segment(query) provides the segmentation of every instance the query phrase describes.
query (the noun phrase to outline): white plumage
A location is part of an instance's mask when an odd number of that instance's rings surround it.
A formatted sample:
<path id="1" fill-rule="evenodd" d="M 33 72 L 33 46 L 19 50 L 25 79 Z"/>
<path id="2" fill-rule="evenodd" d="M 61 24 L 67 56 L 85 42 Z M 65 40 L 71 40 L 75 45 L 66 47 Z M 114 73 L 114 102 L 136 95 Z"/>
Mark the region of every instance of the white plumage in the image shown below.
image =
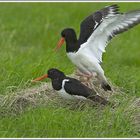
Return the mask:
<path id="1" fill-rule="evenodd" d="M 91 74 L 92 72 L 96 72 L 102 80 L 106 81 L 106 79 L 104 75 L 104 72 L 100 64 L 102 61 L 102 56 L 109 41 L 109 37 L 113 37 L 115 35 L 114 32 L 125 30 L 130 26 L 134 24 L 134 22 L 139 21 L 140 19 L 140 11 L 134 11 L 124 14 L 113 14 L 113 12 L 110 7 L 110 14 L 102 20 L 102 22 L 97 28 L 91 35 L 87 41 L 81 45 L 79 50 L 75 53 L 68 53 L 67 55 L 70 59 L 83 73 L 87 74 Z M 95 26 L 97 26 L 96 24 Z"/>
<path id="2" fill-rule="evenodd" d="M 66 49 L 67 55 L 72 62 L 72 63 L 76 65 L 79 70 L 83 73 L 89 76 L 90 76 L 95 72 L 96 72 L 98 77 L 101 82 L 101 86 L 106 90 L 111 90 L 111 87 L 110 87 L 104 74 L 104 70 L 102 68 L 100 64 L 102 63 L 102 56 L 105 51 L 105 49 L 111 39 L 116 35 L 125 31 L 126 31 L 131 28 L 140 23 L 140 10 L 131 11 L 126 13 L 120 13 L 117 5 L 113 5 L 106 7 L 94 13 L 87 17 L 81 22 L 80 27 L 80 32 L 79 39 L 77 39 L 75 31 L 73 29 L 69 28 L 64 29 L 61 33 L 62 39 L 58 44 L 58 49 L 62 44 L 64 38 L 66 41 Z"/>
<path id="3" fill-rule="evenodd" d="M 67 99 L 73 100 L 78 99 L 85 100 L 88 99 L 82 96 L 74 95 L 69 94 L 66 92 L 64 87 L 66 82 L 69 82 L 69 79 L 64 79 L 62 82 L 62 88 L 58 91 L 56 91 L 60 93 L 59 94 L 62 98 Z"/>
<path id="4" fill-rule="evenodd" d="M 113 16 L 112 14 L 105 18 L 104 19 L 103 21 L 98 27 L 92 34 L 89 39 L 85 43 L 81 45 L 81 47 L 79 51 L 84 51 L 88 50 L 92 52 L 92 54 L 97 60 L 98 63 L 102 62 L 102 55 L 104 51 L 105 53 L 105 47 L 107 46 L 108 42 L 108 37 L 113 37 L 114 35 L 113 31 L 114 32 L 125 29 L 135 22 L 139 20 L 140 20 L 140 11 L 135 11 L 124 14 L 120 14 L 116 15 Z"/>

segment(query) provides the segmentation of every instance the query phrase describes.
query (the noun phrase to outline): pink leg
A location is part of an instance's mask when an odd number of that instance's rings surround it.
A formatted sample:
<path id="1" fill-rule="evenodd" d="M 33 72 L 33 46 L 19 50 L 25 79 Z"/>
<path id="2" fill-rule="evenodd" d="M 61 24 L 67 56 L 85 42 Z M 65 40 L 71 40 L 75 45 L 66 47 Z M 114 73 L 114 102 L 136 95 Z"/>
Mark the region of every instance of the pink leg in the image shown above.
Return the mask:
<path id="1" fill-rule="evenodd" d="M 85 85 L 89 87 L 90 88 L 92 88 L 92 81 L 91 80 L 93 76 L 93 74 L 85 74 L 81 72 L 78 70 L 76 72 L 77 77 L 78 76 L 80 76 L 79 80 Z"/>
<path id="2" fill-rule="evenodd" d="M 90 74 L 85 74 L 81 72 L 81 71 L 77 69 L 76 74 L 78 76 L 84 76 L 85 77 L 90 78 L 94 75 Z"/>

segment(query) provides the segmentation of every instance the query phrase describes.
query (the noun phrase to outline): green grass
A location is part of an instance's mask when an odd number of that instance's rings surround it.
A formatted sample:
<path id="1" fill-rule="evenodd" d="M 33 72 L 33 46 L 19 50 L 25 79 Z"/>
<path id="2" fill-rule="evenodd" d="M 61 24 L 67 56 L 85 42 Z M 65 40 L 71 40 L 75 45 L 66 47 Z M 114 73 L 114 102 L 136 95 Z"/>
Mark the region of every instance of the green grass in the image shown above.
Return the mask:
<path id="1" fill-rule="evenodd" d="M 87 106 L 87 107 L 82 110 L 80 110 L 80 108 L 75 111 L 76 110 L 70 110 L 67 108 L 52 108 L 39 107 L 35 109 L 32 110 L 30 109 L 22 115 L 15 117 L 1 119 L 0 122 L 2 122 L 0 128 L 2 130 L 0 133 L 3 137 L 127 137 L 136 137 L 138 134 L 135 129 L 130 122 L 132 120 L 130 117 L 132 112 L 130 113 L 131 112 L 126 113 L 127 107 L 128 107 L 128 103 L 124 102 L 122 106 L 114 110 L 112 110 L 108 107 L 102 109 L 101 107 L 95 108 L 91 108 Z"/>
<path id="2" fill-rule="evenodd" d="M 57 53 L 52 50 L 56 47 L 56 44 L 60 37 L 61 30 L 66 27 L 74 27 L 78 35 L 79 31 L 79 25 L 82 19 L 90 13 L 113 3 L 0 3 L 0 49 L 1 47 L 0 56 L 0 94 L 5 95 L 17 90 L 28 87 L 28 81 L 47 72 L 48 69 L 54 67 L 59 68 L 67 74 L 73 73 L 74 67 L 66 56 L 64 46 Z M 117 107 L 115 111 L 111 111 L 111 108 L 106 108 L 100 112 L 98 108 L 97 109 L 88 107 L 82 111 L 77 110 L 73 111 L 66 108 L 45 108 L 41 107 L 36 109 L 30 109 L 19 116 L 13 117 L 14 116 L 1 117 L 0 122 L 0 137 L 138 137 L 139 133 L 136 131 L 131 119 L 124 111 L 128 107 L 124 105 L 128 101 L 124 101 L 121 106 Z M 124 33 L 113 39 L 107 48 L 107 52 L 103 57 L 103 65 L 106 75 L 113 84 L 123 88 L 129 99 L 133 98 L 135 96 L 140 97 L 140 61 L 139 57 L 140 53 L 140 42 L 139 38 L 140 34 L 140 26 L 138 26 Z M 140 8 L 140 3 L 118 3 L 122 12 Z M 119 99 L 121 102 L 122 98 L 120 95 Z M 111 122 L 111 126 L 107 123 Z"/>

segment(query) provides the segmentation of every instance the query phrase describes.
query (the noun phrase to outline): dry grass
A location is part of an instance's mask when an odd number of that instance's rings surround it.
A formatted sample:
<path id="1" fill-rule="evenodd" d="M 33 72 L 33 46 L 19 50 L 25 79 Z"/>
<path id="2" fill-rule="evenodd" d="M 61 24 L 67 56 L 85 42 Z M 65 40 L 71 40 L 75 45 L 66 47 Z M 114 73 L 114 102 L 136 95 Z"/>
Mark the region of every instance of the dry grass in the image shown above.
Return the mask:
<path id="1" fill-rule="evenodd" d="M 41 104 L 45 104 L 46 105 L 51 102 L 55 102 L 53 101 L 59 102 L 59 99 L 61 104 L 65 104 L 65 102 L 69 102 L 67 99 L 66 101 L 59 96 L 57 92 L 58 91 L 53 90 L 53 89 L 50 82 L 36 82 L 34 86 L 26 89 L 22 89 L 15 92 L 9 93 L 11 94 L 1 95 L 0 98 L 0 102 L 1 107 L 11 108 L 16 112 L 21 112 L 28 106 L 33 105 L 31 106 L 36 106 Z M 121 94 L 121 95 L 125 94 L 120 88 L 115 86 L 110 83 L 111 87 L 112 85 L 113 92 L 109 91 L 105 91 L 101 88 L 99 83 L 95 76 L 93 79 L 92 88 L 94 90 L 101 96 L 108 100 L 112 100 L 116 106 L 119 104 L 119 100 L 115 99 L 117 100 L 112 99 L 113 96 L 119 94 L 117 95 Z M 72 74 L 68 76 L 78 79 L 80 78 L 77 75 L 73 74 Z M 96 105 L 88 100 L 86 101 L 80 101 L 81 102 L 88 102 L 94 105 Z M 77 101 L 73 101 L 73 103 L 79 101 L 78 99 Z M 136 105 L 134 106 L 137 106 L 138 105 L 134 102 Z M 71 100 L 70 102 L 72 102 Z"/>
<path id="2" fill-rule="evenodd" d="M 100 107 L 100 109 L 104 109 L 100 105 L 87 100 L 88 101 L 78 101 L 80 100 L 74 101 L 70 101 L 62 99 L 57 93 L 57 92 L 52 89 L 51 84 L 50 82 L 38 82 L 32 87 L 27 89 L 23 89 L 18 91 L 14 93 L 7 94 L 0 97 L 0 99 L 1 111 L 0 109 L 1 116 L 16 115 L 24 113 L 24 111 L 28 109 L 28 107 L 35 108 L 39 106 L 45 106 L 45 107 L 49 106 L 57 108 L 61 107 L 65 108 L 66 107 L 73 110 L 82 109 L 85 107 L 89 106 L 92 107 Z M 99 86 L 98 81 L 95 77 L 93 83 L 94 83 L 92 88 L 97 91 L 100 95 L 101 96 L 107 99 L 112 101 L 115 105 L 112 111 L 114 112 L 117 108 L 119 105 L 119 98 L 117 101 L 117 98 L 112 98 L 117 95 L 123 96 L 121 98 L 127 99 L 127 97 L 125 93 L 119 88 L 115 86 L 112 85 L 113 89 L 113 92 L 106 92 L 100 88 L 100 84 Z M 127 112 L 130 116 L 130 112 L 133 112 L 131 116 L 132 121 L 133 120 L 132 124 L 134 124 L 138 132 L 140 132 L 140 98 L 138 98 L 134 97 L 132 100 L 132 97 L 129 101 L 129 104 L 127 108 L 126 107 L 124 111 L 127 115 Z M 78 77 L 73 74 L 69 76 L 79 79 L 78 78 Z"/>
<path id="3" fill-rule="evenodd" d="M 0 102 L 1 107 L 10 108 L 12 108 L 13 111 L 17 113 L 20 112 L 22 112 L 26 107 L 31 105 L 34 106 L 41 104 L 46 104 L 46 105 L 50 102 L 54 101 L 59 102 L 59 100 L 63 100 L 63 103 L 68 102 L 63 99 L 61 99 L 56 91 L 52 89 L 51 83 L 49 82 L 46 83 L 42 82 L 36 82 L 34 86 L 27 89 L 17 90 L 19 91 L 15 92 L 1 96 L 0 98 L 1 104 Z M 115 94 L 119 94 L 121 93 L 120 89 L 112 85 L 114 92 L 105 92 L 102 88 L 101 90 L 100 85 L 98 81 L 95 76 L 94 81 L 92 85 L 92 89 L 98 92 L 100 96 L 101 96 L 109 100 L 110 97 Z M 79 79 L 79 77 L 74 74 L 73 74 L 69 76 L 72 77 Z M 62 105 L 62 101 L 60 101 L 61 103 Z M 73 104 L 75 102 L 74 100 Z M 88 101 L 86 102 L 91 102 L 89 101 Z M 92 104 L 94 104 L 93 101 Z M 76 103 L 77 105 L 77 100 Z"/>

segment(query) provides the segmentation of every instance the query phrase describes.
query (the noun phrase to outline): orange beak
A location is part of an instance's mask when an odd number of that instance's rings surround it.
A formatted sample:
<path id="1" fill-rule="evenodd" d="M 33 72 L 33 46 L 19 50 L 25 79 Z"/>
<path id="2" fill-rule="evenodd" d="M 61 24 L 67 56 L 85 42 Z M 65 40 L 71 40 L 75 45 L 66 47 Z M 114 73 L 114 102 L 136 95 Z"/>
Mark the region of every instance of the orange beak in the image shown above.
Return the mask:
<path id="1" fill-rule="evenodd" d="M 55 47 L 55 51 L 59 49 L 63 44 L 65 40 L 65 38 L 63 36 L 59 41 L 56 48 Z"/>
<path id="2" fill-rule="evenodd" d="M 31 81 L 33 82 L 40 81 L 46 78 L 48 78 L 48 74 L 46 74 L 33 80 Z"/>

